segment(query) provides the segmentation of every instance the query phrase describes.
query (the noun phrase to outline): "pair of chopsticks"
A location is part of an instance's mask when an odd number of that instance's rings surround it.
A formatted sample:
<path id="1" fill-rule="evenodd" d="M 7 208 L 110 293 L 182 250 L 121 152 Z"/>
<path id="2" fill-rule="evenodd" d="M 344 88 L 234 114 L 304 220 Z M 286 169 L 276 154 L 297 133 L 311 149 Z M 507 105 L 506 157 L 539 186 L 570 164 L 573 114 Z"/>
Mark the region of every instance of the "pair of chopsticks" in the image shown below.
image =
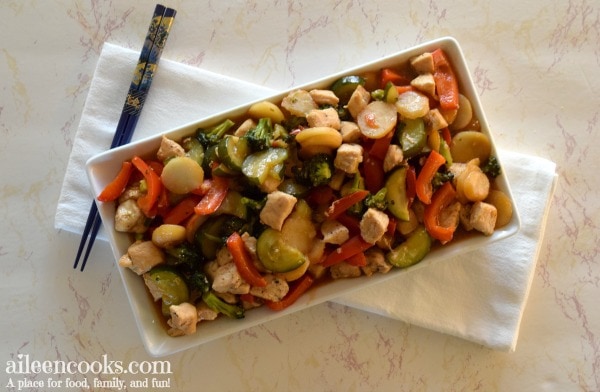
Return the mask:
<path id="1" fill-rule="evenodd" d="M 173 21 L 176 14 L 176 10 L 157 4 L 152 17 L 145 40 L 122 111 L 110 148 L 114 148 L 129 143 L 135 129 L 156 70 Z M 93 201 L 82 236 L 73 268 L 77 268 L 81 260 L 81 272 L 84 269 L 98 232 L 102 223 L 95 200 Z M 82 260 L 80 259 L 85 247 L 85 253 Z"/>

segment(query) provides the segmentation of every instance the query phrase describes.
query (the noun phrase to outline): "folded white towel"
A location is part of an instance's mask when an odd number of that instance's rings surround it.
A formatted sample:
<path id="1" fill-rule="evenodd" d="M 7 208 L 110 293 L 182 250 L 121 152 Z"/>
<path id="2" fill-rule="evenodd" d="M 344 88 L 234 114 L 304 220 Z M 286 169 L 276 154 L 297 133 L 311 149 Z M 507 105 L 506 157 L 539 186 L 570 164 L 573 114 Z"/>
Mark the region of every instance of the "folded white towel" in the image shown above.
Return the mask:
<path id="1" fill-rule="evenodd" d="M 534 271 L 556 176 L 554 163 L 541 158 L 510 152 L 501 152 L 501 158 L 510 181 L 522 222 L 522 231 L 515 236 L 477 251 L 402 275 L 387 282 L 336 300 L 337 302 L 473 341 L 495 349 L 509 351 L 515 349 L 520 323 Z M 109 148 L 138 55 L 133 51 L 109 44 L 105 44 L 97 65 L 67 168 L 55 219 L 55 228 L 82 233 L 92 198 L 83 165 L 90 156 Z M 176 127 L 227 108 L 274 94 L 273 90 L 163 59 L 160 65 L 133 138 L 135 140 Z"/>

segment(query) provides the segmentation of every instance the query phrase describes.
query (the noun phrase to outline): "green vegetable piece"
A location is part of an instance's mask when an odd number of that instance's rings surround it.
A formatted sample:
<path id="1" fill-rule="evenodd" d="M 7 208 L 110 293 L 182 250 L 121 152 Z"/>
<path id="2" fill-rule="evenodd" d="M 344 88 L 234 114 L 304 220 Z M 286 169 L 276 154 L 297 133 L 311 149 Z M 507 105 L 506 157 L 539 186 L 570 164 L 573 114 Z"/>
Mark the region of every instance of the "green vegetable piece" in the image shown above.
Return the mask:
<path id="1" fill-rule="evenodd" d="M 387 207 L 390 212 L 399 219 L 406 221 L 410 220 L 409 213 L 409 201 L 406 192 L 406 185 L 407 167 L 400 167 L 393 171 L 386 181 L 385 187 L 387 190 L 385 197 L 387 202 Z"/>
<path id="2" fill-rule="evenodd" d="M 443 156 L 446 161 L 446 167 L 448 168 L 453 164 L 453 160 L 449 146 L 444 139 L 440 139 L 440 144 L 439 153 Z"/>
<path id="3" fill-rule="evenodd" d="M 333 159 L 331 155 L 324 153 L 320 153 L 315 155 L 303 162 L 301 167 L 295 166 L 293 169 L 295 178 L 297 182 L 303 185 L 315 187 L 328 184 L 333 175 L 334 170 Z"/>
<path id="4" fill-rule="evenodd" d="M 298 249 L 284 242 L 282 236 L 281 232 L 271 228 L 266 228 L 257 240 L 257 254 L 265 268 L 272 272 L 277 272 L 281 273 L 291 271 L 301 266 L 306 260 L 306 256 Z"/>
<path id="5" fill-rule="evenodd" d="M 486 162 L 481 167 L 482 171 L 487 174 L 493 178 L 498 177 L 501 173 L 501 167 L 499 162 L 495 156 L 490 156 Z"/>
<path id="6" fill-rule="evenodd" d="M 246 139 L 237 137 L 232 135 L 226 135 L 218 144 L 216 152 L 219 161 L 233 171 L 240 171 L 244 160 L 250 153 L 250 147 Z"/>
<path id="7" fill-rule="evenodd" d="M 413 265 L 421 261 L 430 251 L 432 240 L 426 230 L 423 226 L 419 226 L 408 239 L 386 254 L 386 260 L 391 264 L 399 268 L 405 268 Z"/>
<path id="8" fill-rule="evenodd" d="M 150 286 L 150 285 L 161 293 L 162 303 L 161 307 L 162 313 L 166 316 L 170 315 L 169 307 L 172 305 L 178 305 L 189 300 L 189 291 L 184 279 L 184 278 L 171 268 L 165 267 L 156 267 L 147 273 L 146 277 L 147 281 L 146 284 Z"/>
<path id="9" fill-rule="evenodd" d="M 206 304 L 210 308 L 216 312 L 223 314 L 230 318 L 239 319 L 244 318 L 244 310 L 242 307 L 232 304 L 227 303 L 222 300 L 212 291 L 208 291 L 202 295 L 202 299 Z"/>
<path id="10" fill-rule="evenodd" d="M 247 205 L 243 203 L 243 196 L 239 192 L 230 190 L 227 194 L 225 198 L 219 207 L 214 213 L 215 216 L 223 214 L 227 214 L 235 216 L 241 219 L 247 219 L 248 217 Z"/>
<path id="11" fill-rule="evenodd" d="M 197 138 L 190 137 L 184 141 L 183 146 L 186 151 L 186 155 L 194 160 L 199 164 L 202 165 L 204 160 L 204 148 L 200 142 Z"/>
<path id="12" fill-rule="evenodd" d="M 365 86 L 365 79 L 359 76 L 353 75 L 348 75 L 350 76 L 345 76 L 335 81 L 332 86 L 331 89 L 335 95 L 340 99 L 340 105 L 345 105 L 349 100 L 352 94 L 359 85 Z"/>
<path id="13" fill-rule="evenodd" d="M 238 231 L 242 232 L 246 221 L 235 216 L 226 214 L 216 216 L 212 216 L 195 232 L 195 242 L 201 251 L 206 260 L 213 260 L 216 256 L 217 252 L 224 244 L 227 237 L 234 231 Z"/>
<path id="14" fill-rule="evenodd" d="M 212 127 L 206 128 L 199 128 L 196 133 L 196 137 L 201 144 L 206 148 L 213 145 L 216 145 L 230 128 L 235 124 L 232 120 L 227 119 L 222 122 Z"/>
<path id="15" fill-rule="evenodd" d="M 418 118 L 416 119 L 407 119 L 403 120 L 405 125 L 400 134 L 400 145 L 402 149 L 405 158 L 410 158 L 420 153 L 426 145 L 427 140 L 425 126 L 423 119 Z"/>
<path id="16" fill-rule="evenodd" d="M 284 163 L 288 156 L 288 150 L 284 148 L 271 148 L 266 150 L 251 154 L 244 161 L 241 168 L 242 172 L 250 181 L 256 185 L 262 185 L 270 177 L 278 179 L 282 178 L 284 167 Z"/>
<path id="17" fill-rule="evenodd" d="M 376 194 L 370 194 L 365 198 L 364 203 L 365 207 L 370 208 L 374 208 L 378 209 L 382 211 L 386 210 L 388 205 L 387 194 L 387 188 L 385 187 L 380 189 Z"/>
<path id="18" fill-rule="evenodd" d="M 242 138 L 242 139 L 246 140 L 251 150 L 256 151 L 262 151 L 267 149 L 271 147 L 275 137 L 274 133 L 274 129 L 272 125 L 272 120 L 269 118 L 261 118 L 256 126 L 248 131 Z"/>

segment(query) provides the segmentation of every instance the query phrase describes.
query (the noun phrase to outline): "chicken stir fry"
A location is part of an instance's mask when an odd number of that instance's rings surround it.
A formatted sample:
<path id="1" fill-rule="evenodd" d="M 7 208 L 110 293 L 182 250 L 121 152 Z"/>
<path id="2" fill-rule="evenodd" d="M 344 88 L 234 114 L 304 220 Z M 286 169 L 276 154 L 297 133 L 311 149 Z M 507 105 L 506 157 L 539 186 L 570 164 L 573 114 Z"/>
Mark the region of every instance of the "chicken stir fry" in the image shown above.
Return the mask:
<path id="1" fill-rule="evenodd" d="M 118 263 L 143 279 L 152 298 L 159 304 L 172 336 L 195 334 L 198 324 L 224 317 L 241 318 L 250 309 L 264 305 L 276 311 L 290 306 L 317 281 L 384 274 L 395 268 L 406 268 L 422 260 L 434 246 L 447 246 L 459 233 L 476 232 L 488 236 L 511 220 L 512 210 L 508 197 L 494 186 L 501 169 L 492 153 L 490 140 L 481 130 L 468 98 L 462 94 L 450 63 L 443 50 L 436 50 L 379 72 L 341 77 L 327 89 L 295 90 L 278 103 L 265 101 L 252 105 L 243 117 L 226 120 L 176 141 L 164 136 L 154 156 L 132 158 L 103 193 L 102 202 L 115 201 L 115 230 L 131 234 L 134 241 Z"/>

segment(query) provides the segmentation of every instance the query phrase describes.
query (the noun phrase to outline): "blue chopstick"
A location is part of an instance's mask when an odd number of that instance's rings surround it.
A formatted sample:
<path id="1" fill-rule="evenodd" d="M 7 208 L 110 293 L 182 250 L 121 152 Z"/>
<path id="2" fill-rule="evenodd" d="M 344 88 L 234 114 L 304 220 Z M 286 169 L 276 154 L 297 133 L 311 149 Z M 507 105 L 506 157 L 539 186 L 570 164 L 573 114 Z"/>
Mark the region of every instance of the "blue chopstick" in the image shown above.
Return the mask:
<path id="1" fill-rule="evenodd" d="M 110 148 L 114 148 L 130 142 L 142 110 L 163 50 L 176 14 L 176 10 L 157 4 L 154 11 L 152 18 L 144 43 L 130 86 L 116 130 Z M 94 199 L 91 206 L 73 267 L 74 269 L 78 267 L 84 248 L 86 249 L 81 266 L 81 271 L 83 271 L 102 222 Z"/>

